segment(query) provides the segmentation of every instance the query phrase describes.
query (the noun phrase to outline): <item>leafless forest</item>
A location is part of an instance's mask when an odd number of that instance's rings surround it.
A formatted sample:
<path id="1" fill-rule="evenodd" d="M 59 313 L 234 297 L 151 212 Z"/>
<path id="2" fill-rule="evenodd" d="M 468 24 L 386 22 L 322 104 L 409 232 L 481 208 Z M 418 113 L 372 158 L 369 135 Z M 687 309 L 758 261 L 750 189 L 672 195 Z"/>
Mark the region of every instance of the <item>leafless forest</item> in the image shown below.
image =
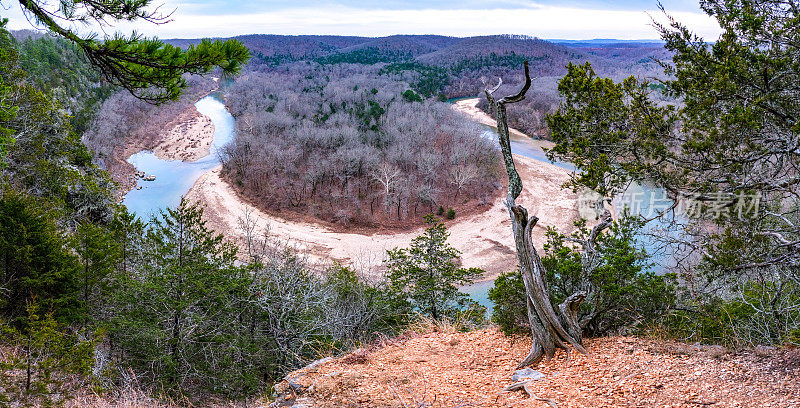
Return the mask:
<path id="1" fill-rule="evenodd" d="M 533 85 L 527 99 L 509 114 L 509 124 L 534 137 L 548 138 L 545 116 L 559 108 L 557 82 L 569 62 L 591 61 L 600 74 L 617 78 L 632 74 L 645 78 L 658 70 L 656 60 L 667 56 L 660 44 L 632 43 L 555 43 L 523 36 L 496 36 L 461 38 L 438 36 L 393 36 L 381 38 L 352 37 L 255 35 L 238 37 L 249 49 L 253 56 L 243 76 L 221 86 L 227 104 L 237 121 L 237 140 L 223 153 L 224 175 L 248 199 L 265 209 L 344 225 L 398 227 L 420 224 L 423 214 L 454 208 L 457 215 L 481 210 L 499 192 L 498 151 L 480 135 L 484 130 L 452 112 L 445 99 L 480 95 L 486 84 L 504 78 L 503 92 L 518 87 L 522 80 L 518 68 L 523 60 L 530 60 Z M 200 96 L 214 87 L 213 81 L 189 77 L 189 91 L 179 100 L 156 108 L 121 92 L 106 101 L 84 139 L 111 170 L 125 167 L 124 158 L 135 149 L 150 148 L 159 132 Z M 188 46 L 193 40 L 171 40 L 174 45 Z M 489 111 L 484 97 L 478 107 Z"/>
<path id="2" fill-rule="evenodd" d="M 418 222 L 424 214 L 435 212 L 439 207 L 465 209 L 488 204 L 499 187 L 497 173 L 499 156 L 491 141 L 480 136 L 483 130 L 457 114 L 445 103 L 421 99 L 403 83 L 375 75 L 378 68 L 351 64 L 325 68 L 311 68 L 301 63 L 281 72 L 251 73 L 237 80 L 227 93 L 227 102 L 233 115 L 237 118 L 237 138 L 223 157 L 224 173 L 247 197 L 271 210 L 288 210 L 347 225 L 393 225 Z"/>

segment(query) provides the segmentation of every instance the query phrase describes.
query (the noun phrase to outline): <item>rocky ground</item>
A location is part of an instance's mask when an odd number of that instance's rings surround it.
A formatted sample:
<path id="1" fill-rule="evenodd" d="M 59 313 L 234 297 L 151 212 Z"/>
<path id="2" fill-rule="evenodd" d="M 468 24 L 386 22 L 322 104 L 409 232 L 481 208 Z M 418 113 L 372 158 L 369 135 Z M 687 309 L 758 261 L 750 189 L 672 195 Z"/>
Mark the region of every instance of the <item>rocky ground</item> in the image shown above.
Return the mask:
<path id="1" fill-rule="evenodd" d="M 195 107 L 190 108 L 183 112 L 162 131 L 158 138 L 159 142 L 153 149 L 154 154 L 161 159 L 189 161 L 196 161 L 208 155 L 214 134 L 214 126 L 210 118 L 199 113 Z"/>
<path id="2" fill-rule="evenodd" d="M 589 356 L 562 353 L 535 368 L 545 376 L 527 383 L 531 396 L 523 390 L 503 391 L 512 381 L 516 364 L 529 350 L 530 342 L 527 338 L 512 339 L 493 328 L 464 333 L 436 332 L 399 338 L 291 373 L 288 377 L 303 389 L 300 394 L 294 394 L 286 381 L 278 386 L 285 392 L 283 400 L 272 405 L 322 408 L 365 407 L 430 408 L 477 407 L 692 407 L 738 407 L 742 408 L 765 407 L 785 408 L 800 407 L 800 351 L 763 349 L 735 352 L 716 346 L 703 346 L 631 337 L 612 337 L 586 340 Z"/>

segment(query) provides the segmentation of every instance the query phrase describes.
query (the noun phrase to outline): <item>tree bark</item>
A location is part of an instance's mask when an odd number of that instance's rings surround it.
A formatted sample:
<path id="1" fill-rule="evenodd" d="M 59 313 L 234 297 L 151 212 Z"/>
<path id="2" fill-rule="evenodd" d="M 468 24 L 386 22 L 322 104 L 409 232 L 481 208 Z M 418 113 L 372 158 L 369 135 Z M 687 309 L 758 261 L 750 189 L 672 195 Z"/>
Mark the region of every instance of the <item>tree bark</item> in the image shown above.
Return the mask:
<path id="1" fill-rule="evenodd" d="M 499 142 L 509 182 L 508 194 L 505 203 L 508 209 L 512 225 L 519 265 L 526 291 L 527 303 L 527 312 L 533 339 L 532 347 L 527 357 L 520 362 L 519 367 L 538 364 L 543 358 L 551 359 L 554 355 L 557 348 L 569 351 L 570 347 L 582 353 L 587 354 L 580 337 L 581 330 L 576 321 L 576 313 L 586 293 L 577 293 L 569 297 L 558 311 L 552 305 L 545 277 L 546 271 L 531 239 L 532 230 L 538 220 L 536 216 L 529 217 L 528 212 L 525 208 L 515 203 L 523 187 L 522 181 L 516 169 L 511 149 L 506 112 L 506 104 L 522 101 L 531 84 L 527 60 L 524 65 L 526 83 L 517 94 L 495 99 L 493 95 L 501 85 L 502 79 L 495 88 L 484 91 L 496 117 Z"/>

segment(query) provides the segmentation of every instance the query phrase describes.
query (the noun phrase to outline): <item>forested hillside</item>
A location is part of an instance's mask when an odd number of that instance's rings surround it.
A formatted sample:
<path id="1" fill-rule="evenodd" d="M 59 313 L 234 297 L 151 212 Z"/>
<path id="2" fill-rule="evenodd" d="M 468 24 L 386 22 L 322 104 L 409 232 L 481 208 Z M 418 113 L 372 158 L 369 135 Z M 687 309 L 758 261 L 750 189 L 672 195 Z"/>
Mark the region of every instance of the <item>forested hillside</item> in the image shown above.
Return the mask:
<path id="1" fill-rule="evenodd" d="M 526 109 L 520 109 L 510 112 L 510 125 L 530 135 L 547 138 L 548 134 L 544 116 L 555 111 L 560 100 L 555 89 L 558 79 L 566 73 L 565 67 L 568 62 L 581 63 L 590 60 L 599 74 L 619 80 L 629 75 L 645 77 L 660 77 L 664 75 L 658 62 L 670 59 L 670 53 L 659 43 L 603 41 L 575 42 L 553 42 L 532 37 L 505 35 L 460 38 L 430 35 L 400 35 L 377 38 L 358 37 L 249 35 L 236 37 L 254 53 L 249 67 L 256 71 L 269 72 L 299 61 L 310 61 L 324 66 L 343 64 L 376 65 L 381 67 L 380 74 L 407 82 L 415 92 L 426 98 L 445 99 L 481 95 L 486 85 L 500 77 L 510 86 L 518 86 L 522 80 L 519 68 L 524 60 L 530 61 L 534 87 L 528 98 Z M 168 40 L 177 45 L 190 45 L 198 40 Z M 480 104 L 481 109 L 487 110 L 485 104 Z"/>
<path id="2" fill-rule="evenodd" d="M 800 407 L 800 133 L 800 3 L 795 1 L 703 0 L 703 11 L 719 25 L 723 35 L 703 41 L 676 18 L 653 27 L 664 42 L 552 41 L 509 35 L 457 38 L 430 34 L 381 37 L 248 35 L 224 40 L 162 40 L 127 33 L 103 38 L 93 24 L 170 22 L 146 1 L 29 0 L 15 4 L 40 31 L 9 32 L 0 18 L 0 407 L 318 407 L 628 407 L 633 406 Z M 341 246 L 356 241 L 378 252 L 341 258 L 309 236 Z M 501 253 L 516 262 L 492 275 L 469 262 Z M 201 180 L 222 199 L 215 203 L 192 190 Z M 140 211 L 122 196 L 138 193 L 150 212 Z M 470 117 L 447 99 L 469 96 Z M 176 205 L 160 208 L 151 201 L 174 194 Z M 460 244 L 477 241 L 487 246 L 468 252 Z M 165 168 L 157 181 L 148 166 Z"/>

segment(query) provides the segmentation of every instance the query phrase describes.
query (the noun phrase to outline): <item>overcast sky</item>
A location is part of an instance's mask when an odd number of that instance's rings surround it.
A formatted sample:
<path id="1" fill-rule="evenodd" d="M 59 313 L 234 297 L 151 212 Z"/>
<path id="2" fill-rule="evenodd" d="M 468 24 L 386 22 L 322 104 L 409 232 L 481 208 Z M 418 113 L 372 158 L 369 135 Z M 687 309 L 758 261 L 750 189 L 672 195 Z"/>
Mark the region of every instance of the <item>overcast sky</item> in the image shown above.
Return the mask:
<path id="1" fill-rule="evenodd" d="M 106 32 L 135 30 L 141 33 L 167 38 L 225 37 L 243 34 L 326 34 L 376 36 L 396 34 L 436 34 L 456 36 L 466 36 L 508 33 L 529 35 L 550 39 L 584 39 L 605 38 L 628 39 L 656 39 L 657 35 L 651 25 L 651 18 L 664 19 L 655 0 L 547 0 L 534 1 L 514 0 L 414 0 L 410 1 L 300 0 L 285 1 L 175 0 L 155 0 L 153 4 L 163 4 L 161 10 L 173 13 L 169 24 L 155 25 L 146 22 L 117 24 L 112 28 L 105 28 Z M 714 20 L 702 13 L 696 0 L 664 0 L 663 4 L 671 14 L 707 39 L 714 39 L 719 30 Z M 17 1 L 2 0 L 2 15 L 11 19 L 9 26 L 13 29 L 30 28 L 30 24 L 22 17 Z"/>

